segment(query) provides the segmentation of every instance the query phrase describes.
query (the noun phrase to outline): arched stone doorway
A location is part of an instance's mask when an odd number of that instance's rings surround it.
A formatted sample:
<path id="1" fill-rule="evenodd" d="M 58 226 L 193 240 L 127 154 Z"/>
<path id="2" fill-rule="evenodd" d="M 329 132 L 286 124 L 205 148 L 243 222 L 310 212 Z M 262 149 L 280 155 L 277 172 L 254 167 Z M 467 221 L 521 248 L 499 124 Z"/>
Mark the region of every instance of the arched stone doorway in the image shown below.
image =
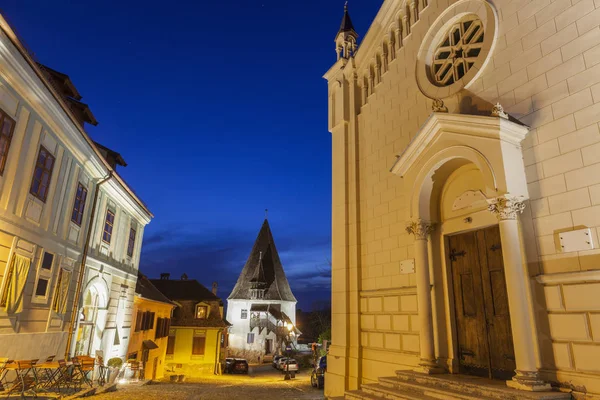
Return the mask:
<path id="1" fill-rule="evenodd" d="M 89 282 L 83 294 L 81 305 L 78 316 L 78 326 L 75 341 L 75 355 L 89 355 L 94 356 L 96 351 L 101 349 L 102 341 L 102 337 L 106 320 L 109 293 L 108 292 L 108 287 L 105 281 L 98 276 Z"/>
<path id="2" fill-rule="evenodd" d="M 515 375 L 507 384 L 525 390 L 545 390 L 550 387 L 538 378 L 537 345 L 531 295 L 526 276 L 526 266 L 518 216 L 528 195 L 520 144 L 528 131 L 527 127 L 502 118 L 452 114 L 434 112 L 392 168 L 392 172 L 402 177 L 413 188 L 410 209 L 411 222 L 406 230 L 415 236 L 415 256 L 420 332 L 420 372 L 438 373 L 448 369 L 452 372 L 461 372 L 469 357 L 478 362 L 484 360 L 488 369 L 499 366 L 501 357 L 515 358 L 513 363 L 509 360 L 501 365 L 511 375 L 516 364 Z M 479 274 L 480 278 L 470 286 L 482 289 L 481 297 L 487 294 L 481 279 L 488 279 L 491 271 L 497 276 L 503 275 L 491 289 L 504 294 L 505 310 L 505 325 L 502 329 L 507 350 L 496 359 L 491 359 L 490 346 L 477 348 L 477 356 L 463 330 L 470 328 L 464 317 L 474 303 L 458 307 L 456 301 L 473 300 L 474 292 L 459 293 L 464 282 L 455 282 L 462 277 L 456 270 L 461 268 Z M 473 247 L 472 255 L 477 253 L 477 247 L 502 248 L 502 254 L 494 260 L 494 270 L 473 264 L 487 262 L 476 260 L 460 264 L 450 245 L 466 241 Z M 470 335 L 488 335 L 493 329 L 480 327 L 479 331 Z M 480 320 L 478 324 L 489 325 L 490 321 Z"/>

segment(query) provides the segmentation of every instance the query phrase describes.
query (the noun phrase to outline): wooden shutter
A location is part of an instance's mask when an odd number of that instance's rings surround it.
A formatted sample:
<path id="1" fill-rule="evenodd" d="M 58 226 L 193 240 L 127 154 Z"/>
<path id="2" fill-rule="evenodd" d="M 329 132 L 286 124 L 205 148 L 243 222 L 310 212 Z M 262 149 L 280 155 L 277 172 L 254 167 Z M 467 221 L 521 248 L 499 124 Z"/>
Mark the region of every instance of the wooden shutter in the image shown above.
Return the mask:
<path id="1" fill-rule="evenodd" d="M 206 337 L 204 336 L 196 336 L 193 338 L 193 342 L 192 355 L 204 355 L 205 349 L 205 345 Z"/>
<path id="2" fill-rule="evenodd" d="M 173 336 L 168 336 L 168 338 L 166 354 L 171 355 L 175 354 L 174 353 L 175 345 L 175 339 L 176 339 L 175 335 L 171 335 Z"/>

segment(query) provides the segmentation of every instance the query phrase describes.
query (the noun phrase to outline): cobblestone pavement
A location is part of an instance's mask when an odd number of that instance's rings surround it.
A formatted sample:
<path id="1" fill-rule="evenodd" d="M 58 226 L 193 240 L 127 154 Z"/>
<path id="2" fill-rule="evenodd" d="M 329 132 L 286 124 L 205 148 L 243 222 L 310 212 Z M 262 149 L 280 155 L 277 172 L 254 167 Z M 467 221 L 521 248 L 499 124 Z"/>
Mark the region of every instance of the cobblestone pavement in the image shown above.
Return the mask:
<path id="1" fill-rule="evenodd" d="M 310 370 L 306 370 L 297 374 L 295 379 L 285 382 L 281 373 L 271 368 L 262 367 L 261 370 L 247 375 L 234 375 L 212 376 L 183 383 L 171 383 L 164 381 L 142 386 L 134 384 L 119 385 L 117 392 L 103 394 L 92 397 L 93 400 L 128 400 L 132 399 L 149 400 L 262 400 L 272 399 L 291 400 L 319 400 L 324 399 L 322 390 L 311 387 L 310 382 Z"/>

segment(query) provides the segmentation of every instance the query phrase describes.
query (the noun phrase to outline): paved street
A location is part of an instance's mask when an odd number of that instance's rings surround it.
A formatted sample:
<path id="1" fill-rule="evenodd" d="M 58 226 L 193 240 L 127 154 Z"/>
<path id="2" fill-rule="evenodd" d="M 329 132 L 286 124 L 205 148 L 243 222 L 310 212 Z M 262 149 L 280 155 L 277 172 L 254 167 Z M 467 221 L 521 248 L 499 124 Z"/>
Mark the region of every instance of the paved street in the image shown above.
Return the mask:
<path id="1" fill-rule="evenodd" d="M 131 399 L 152 400 L 227 400 L 233 399 L 254 400 L 270 399 L 301 400 L 317 400 L 324 399 L 323 391 L 311 387 L 310 382 L 309 369 L 298 374 L 294 380 L 284 381 L 283 376 L 280 372 L 265 366 L 260 371 L 247 375 L 233 375 L 213 376 L 182 383 L 169 383 L 165 381 L 154 384 L 142 386 L 134 385 L 120 385 L 117 392 L 110 393 L 94 396 L 93 400 L 127 400 Z"/>

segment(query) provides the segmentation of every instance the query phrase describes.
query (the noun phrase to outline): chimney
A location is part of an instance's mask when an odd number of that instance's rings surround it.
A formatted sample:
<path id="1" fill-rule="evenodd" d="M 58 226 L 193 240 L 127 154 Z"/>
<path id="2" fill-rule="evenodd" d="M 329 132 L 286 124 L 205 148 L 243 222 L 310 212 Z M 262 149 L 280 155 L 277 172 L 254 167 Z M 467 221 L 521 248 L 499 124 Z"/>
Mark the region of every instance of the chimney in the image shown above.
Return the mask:
<path id="1" fill-rule="evenodd" d="M 169 280 L 170 276 L 170 273 L 161 273 L 160 276 L 160 280 Z"/>
<path id="2" fill-rule="evenodd" d="M 215 296 L 217 294 L 218 284 L 216 281 L 214 283 L 213 281 L 212 288 L 212 292 Z"/>
<path id="3" fill-rule="evenodd" d="M 188 277 L 186 273 L 184 273 L 183 275 L 182 273 L 181 280 L 183 281 L 187 281 L 188 279 Z"/>

